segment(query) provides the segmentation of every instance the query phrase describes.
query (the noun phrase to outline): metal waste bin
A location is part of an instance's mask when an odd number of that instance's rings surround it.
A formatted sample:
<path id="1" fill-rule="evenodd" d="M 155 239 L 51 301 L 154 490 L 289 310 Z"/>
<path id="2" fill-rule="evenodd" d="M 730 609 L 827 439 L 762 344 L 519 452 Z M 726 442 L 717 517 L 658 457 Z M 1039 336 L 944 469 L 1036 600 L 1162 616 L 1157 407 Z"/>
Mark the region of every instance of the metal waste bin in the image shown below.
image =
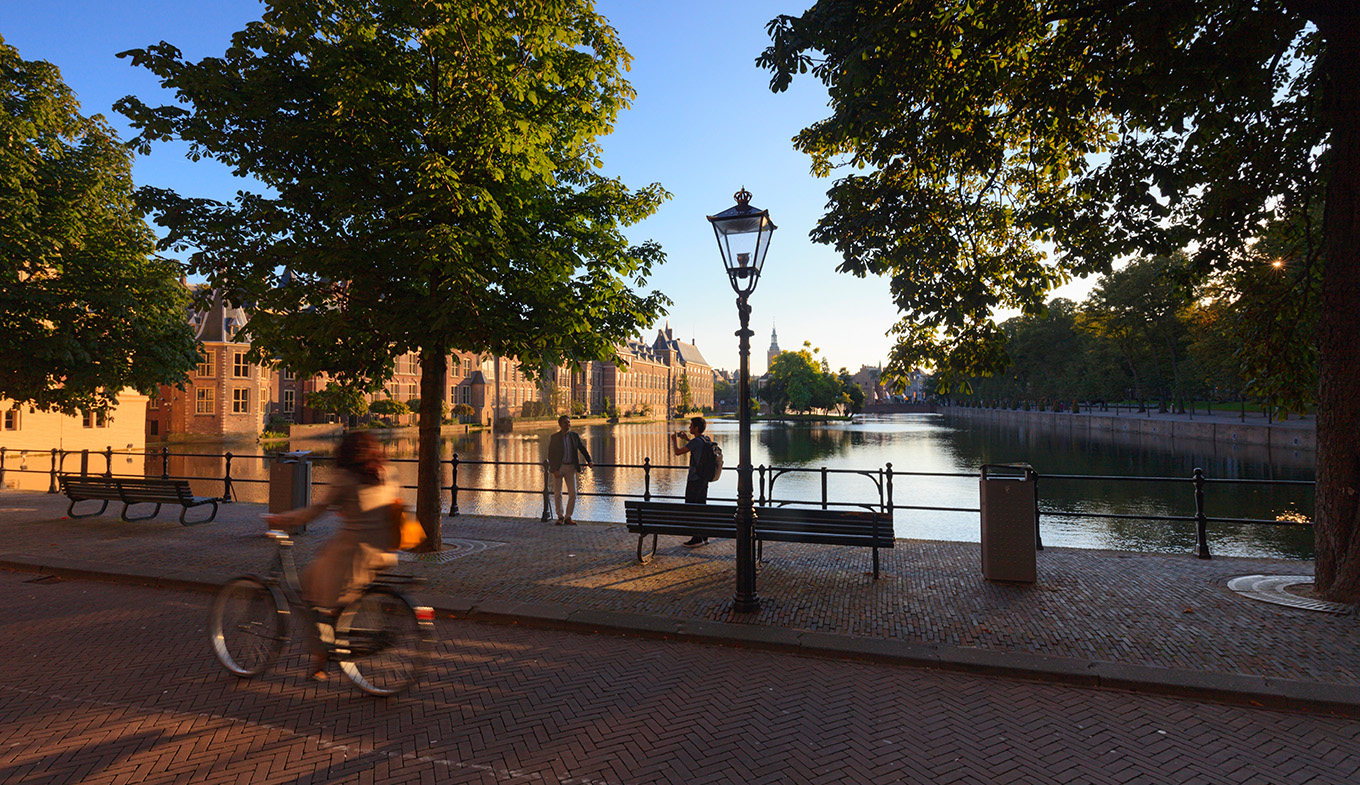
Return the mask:
<path id="1" fill-rule="evenodd" d="M 269 512 L 274 513 L 285 512 L 295 508 L 311 506 L 311 463 L 309 458 L 311 451 L 304 450 L 282 453 L 276 456 L 270 469 L 269 502 Z"/>
<path id="2" fill-rule="evenodd" d="M 1037 473 L 1027 464 L 985 465 L 981 469 L 980 492 L 982 569 L 985 580 L 1032 583 L 1036 581 L 1036 531 Z"/>

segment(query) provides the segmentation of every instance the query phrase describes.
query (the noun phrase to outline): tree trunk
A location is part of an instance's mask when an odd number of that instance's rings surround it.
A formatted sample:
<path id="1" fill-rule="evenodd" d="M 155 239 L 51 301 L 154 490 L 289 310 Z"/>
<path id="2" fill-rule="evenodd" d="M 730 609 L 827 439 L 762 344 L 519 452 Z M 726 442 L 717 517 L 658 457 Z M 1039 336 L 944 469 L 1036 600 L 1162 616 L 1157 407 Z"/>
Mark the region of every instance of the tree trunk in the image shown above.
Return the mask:
<path id="1" fill-rule="evenodd" d="M 1320 356 L 1317 430 L 1316 550 L 1315 587 L 1327 600 L 1360 602 L 1360 198 L 1360 34 L 1360 30 L 1347 19 L 1337 3 L 1332 16 L 1315 20 L 1327 43 L 1319 61 L 1331 135 L 1329 164 L 1324 176 L 1326 183 L 1324 268 L 1318 341 Z"/>
<path id="2" fill-rule="evenodd" d="M 427 535 L 427 540 L 421 551 L 439 551 L 442 547 L 442 516 L 440 454 L 442 417 L 448 367 L 448 352 L 443 347 L 421 350 L 420 412 L 418 436 L 418 470 L 416 515 Z"/>

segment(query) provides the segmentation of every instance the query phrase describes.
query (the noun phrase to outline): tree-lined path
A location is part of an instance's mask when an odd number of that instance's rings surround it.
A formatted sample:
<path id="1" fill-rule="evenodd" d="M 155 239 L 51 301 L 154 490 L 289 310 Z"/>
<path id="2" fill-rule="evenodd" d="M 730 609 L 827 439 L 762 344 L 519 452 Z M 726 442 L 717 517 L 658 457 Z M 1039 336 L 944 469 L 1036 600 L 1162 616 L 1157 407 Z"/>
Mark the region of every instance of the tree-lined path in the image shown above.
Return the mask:
<path id="1" fill-rule="evenodd" d="M 438 663 L 422 686 L 405 698 L 375 702 L 338 678 L 319 685 L 304 681 L 301 648 L 295 645 L 275 670 L 252 682 L 238 682 L 217 668 L 202 638 L 208 595 L 1 572 L 0 632 L 7 646 L 0 678 L 0 783 L 86 783 L 555 782 L 616 784 L 668 782 L 1057 782 L 1346 783 L 1360 772 L 1360 722 L 1162 698 L 719 647 L 439 621 Z"/>

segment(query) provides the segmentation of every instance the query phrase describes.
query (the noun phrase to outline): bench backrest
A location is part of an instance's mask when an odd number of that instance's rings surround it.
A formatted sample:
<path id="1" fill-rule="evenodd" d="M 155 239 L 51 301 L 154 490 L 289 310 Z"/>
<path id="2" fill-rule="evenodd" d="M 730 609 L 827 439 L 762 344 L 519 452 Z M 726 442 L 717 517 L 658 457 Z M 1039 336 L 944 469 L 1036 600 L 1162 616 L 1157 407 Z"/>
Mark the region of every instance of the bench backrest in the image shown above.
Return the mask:
<path id="1" fill-rule="evenodd" d="M 757 532 L 796 534 L 802 532 L 851 538 L 870 538 L 878 543 L 891 544 L 894 536 L 891 515 L 885 512 L 866 510 L 823 509 L 802 507 L 755 507 Z M 674 524 L 681 523 L 697 527 L 730 529 L 735 532 L 735 505 L 719 505 L 681 504 L 666 502 L 646 502 L 630 500 L 625 502 L 626 522 L 631 526 L 653 523 Z"/>
<path id="2" fill-rule="evenodd" d="M 90 476 L 59 475 L 58 479 L 63 493 L 68 496 L 86 499 L 102 499 L 115 500 L 120 499 L 119 490 L 113 478 Z"/>
<path id="3" fill-rule="evenodd" d="M 125 501 L 135 499 L 141 501 L 171 503 L 191 503 L 193 499 L 189 482 L 185 480 L 152 478 L 134 478 L 114 477 Z"/>
<path id="4" fill-rule="evenodd" d="M 647 502 L 630 500 L 625 502 L 626 522 L 631 525 L 639 524 L 652 520 L 671 522 L 681 518 L 684 522 L 707 527 L 731 527 L 735 532 L 735 508 L 727 505 L 686 504 L 666 502 Z"/>

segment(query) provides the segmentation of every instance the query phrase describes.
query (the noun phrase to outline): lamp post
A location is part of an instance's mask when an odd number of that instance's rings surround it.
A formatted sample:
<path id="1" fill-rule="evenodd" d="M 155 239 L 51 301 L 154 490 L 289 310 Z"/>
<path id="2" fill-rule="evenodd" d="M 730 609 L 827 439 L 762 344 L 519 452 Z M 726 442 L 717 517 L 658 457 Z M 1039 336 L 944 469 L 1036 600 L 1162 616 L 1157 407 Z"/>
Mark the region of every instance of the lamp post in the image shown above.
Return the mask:
<path id="1" fill-rule="evenodd" d="M 707 219 L 712 223 L 728 277 L 737 298 L 740 328 L 736 333 L 740 340 L 740 369 L 738 391 L 740 449 L 738 471 L 738 498 L 736 518 L 736 591 L 734 597 L 734 612 L 752 612 L 759 610 L 760 602 L 756 591 L 755 566 L 754 506 L 752 485 L 749 363 L 751 331 L 749 327 L 750 308 L 748 299 L 758 282 L 773 231 L 777 228 L 770 219 L 768 212 L 749 205 L 751 194 L 743 188 L 735 196 L 737 205 Z"/>

